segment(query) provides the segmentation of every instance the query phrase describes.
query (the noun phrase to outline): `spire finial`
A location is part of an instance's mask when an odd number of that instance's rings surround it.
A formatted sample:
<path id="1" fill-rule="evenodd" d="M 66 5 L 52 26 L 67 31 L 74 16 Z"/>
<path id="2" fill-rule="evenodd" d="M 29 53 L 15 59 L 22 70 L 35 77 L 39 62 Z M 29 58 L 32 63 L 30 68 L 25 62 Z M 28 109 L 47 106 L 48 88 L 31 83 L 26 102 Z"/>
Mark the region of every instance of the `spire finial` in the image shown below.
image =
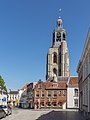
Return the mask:
<path id="1" fill-rule="evenodd" d="M 59 10 L 59 18 L 61 18 L 60 15 L 61 11 L 61 7 Z"/>

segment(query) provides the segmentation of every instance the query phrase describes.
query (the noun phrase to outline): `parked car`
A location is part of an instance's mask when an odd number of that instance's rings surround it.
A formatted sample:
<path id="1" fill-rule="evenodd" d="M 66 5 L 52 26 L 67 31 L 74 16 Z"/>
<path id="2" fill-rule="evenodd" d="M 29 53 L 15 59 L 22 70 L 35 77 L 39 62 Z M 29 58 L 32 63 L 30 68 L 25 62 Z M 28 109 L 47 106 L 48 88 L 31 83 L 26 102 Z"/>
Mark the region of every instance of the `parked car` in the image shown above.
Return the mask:
<path id="1" fill-rule="evenodd" d="M 6 115 L 8 115 L 12 114 L 12 110 L 10 106 L 8 105 L 0 105 L 0 109 L 1 108 L 5 111 Z"/>
<path id="2" fill-rule="evenodd" d="M 0 109 L 0 119 L 4 117 L 6 117 L 6 113 L 1 107 Z"/>

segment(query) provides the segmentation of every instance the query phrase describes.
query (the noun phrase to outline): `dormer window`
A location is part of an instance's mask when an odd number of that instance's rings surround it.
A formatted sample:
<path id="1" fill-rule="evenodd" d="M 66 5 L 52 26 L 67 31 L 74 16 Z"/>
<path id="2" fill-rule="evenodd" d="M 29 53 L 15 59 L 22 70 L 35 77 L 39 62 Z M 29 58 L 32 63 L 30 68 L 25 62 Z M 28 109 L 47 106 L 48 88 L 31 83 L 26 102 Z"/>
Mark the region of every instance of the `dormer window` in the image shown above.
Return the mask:
<path id="1" fill-rule="evenodd" d="M 38 84 L 38 88 L 42 88 L 42 84 Z"/>

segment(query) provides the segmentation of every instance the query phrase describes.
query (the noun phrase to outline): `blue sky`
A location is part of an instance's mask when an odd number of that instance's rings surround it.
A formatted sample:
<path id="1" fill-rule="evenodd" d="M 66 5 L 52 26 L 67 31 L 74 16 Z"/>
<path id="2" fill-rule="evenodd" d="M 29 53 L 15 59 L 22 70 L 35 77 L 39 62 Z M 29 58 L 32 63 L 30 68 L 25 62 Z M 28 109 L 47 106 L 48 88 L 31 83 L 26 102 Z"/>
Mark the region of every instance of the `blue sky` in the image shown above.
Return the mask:
<path id="1" fill-rule="evenodd" d="M 63 25 L 67 32 L 67 39 L 69 51 L 70 61 L 70 67 L 71 75 L 73 76 L 77 75 L 76 70 L 78 62 L 81 56 L 81 55 L 84 45 L 89 27 L 90 27 L 90 0 L 74 0 L 76 1 L 70 0 L 37 0 L 0 0 L 0 74 L 3 78 L 5 81 L 7 88 L 15 90 L 20 89 L 23 85 L 32 81 L 37 81 L 40 79 L 45 80 L 46 70 L 46 57 L 49 47 L 51 47 L 52 43 L 52 34 L 53 30 L 56 26 L 56 22 L 58 18 L 59 14 L 59 12 L 58 12 L 60 8 L 62 9 L 61 16 L 63 20 Z"/>

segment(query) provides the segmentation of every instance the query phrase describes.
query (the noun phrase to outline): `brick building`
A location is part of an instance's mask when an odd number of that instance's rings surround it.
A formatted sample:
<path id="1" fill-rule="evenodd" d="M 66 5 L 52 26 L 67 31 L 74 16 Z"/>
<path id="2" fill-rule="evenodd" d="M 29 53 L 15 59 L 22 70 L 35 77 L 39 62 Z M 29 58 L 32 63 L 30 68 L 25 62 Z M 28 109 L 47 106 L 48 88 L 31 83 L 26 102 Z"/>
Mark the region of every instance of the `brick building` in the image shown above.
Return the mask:
<path id="1" fill-rule="evenodd" d="M 51 81 L 53 82 L 48 81 L 44 82 L 40 80 L 39 80 L 34 89 L 34 104 L 35 102 L 34 107 L 35 109 L 50 108 L 55 108 L 66 109 L 67 92 L 67 87 L 66 89 L 67 84 L 67 81 L 63 81 L 55 82 Z"/>

